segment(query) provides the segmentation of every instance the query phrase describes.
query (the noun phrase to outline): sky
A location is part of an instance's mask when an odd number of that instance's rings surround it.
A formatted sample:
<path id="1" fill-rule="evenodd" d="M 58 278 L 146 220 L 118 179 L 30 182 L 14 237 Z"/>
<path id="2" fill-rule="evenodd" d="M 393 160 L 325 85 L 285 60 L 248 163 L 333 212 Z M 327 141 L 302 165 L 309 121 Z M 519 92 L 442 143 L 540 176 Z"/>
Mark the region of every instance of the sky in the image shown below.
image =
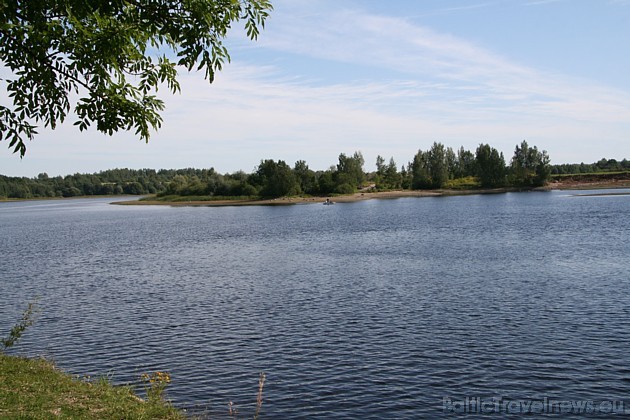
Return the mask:
<path id="1" fill-rule="evenodd" d="M 361 151 L 366 161 L 365 170 L 374 171 L 376 156 L 393 157 L 399 166 L 411 161 L 419 149 L 426 150 L 435 142 L 474 151 L 480 143 L 489 143 L 510 159 L 517 144 L 524 140 L 548 152 L 553 163 L 591 163 L 603 158 L 630 159 L 630 0 L 271 0 L 275 8 L 257 42 L 249 41 L 236 25 L 226 41 L 232 59 L 209 85 L 202 73 L 180 71 L 181 93 L 172 95 L 165 88 L 159 91 L 166 104 L 162 128 L 153 134 L 148 144 L 123 131 L 109 137 L 92 129 L 80 133 L 70 118 L 55 130 L 44 130 L 30 143 L 23 159 L 9 150 L 6 142 L 0 143 L 0 175 L 34 177 L 44 172 L 51 176 L 94 172 L 116 168 L 215 168 L 219 173 L 253 172 L 262 159 L 283 160 L 292 166 L 297 160 L 305 160 L 312 170 L 324 170 L 337 163 L 339 154 Z"/>

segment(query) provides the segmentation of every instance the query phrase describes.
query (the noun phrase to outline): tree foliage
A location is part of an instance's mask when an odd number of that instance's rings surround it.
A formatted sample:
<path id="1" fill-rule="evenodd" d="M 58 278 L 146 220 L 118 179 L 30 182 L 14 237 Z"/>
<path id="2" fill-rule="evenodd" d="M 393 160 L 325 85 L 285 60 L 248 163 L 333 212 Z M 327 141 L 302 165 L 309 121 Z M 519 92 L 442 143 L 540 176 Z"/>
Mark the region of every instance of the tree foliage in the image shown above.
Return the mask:
<path id="1" fill-rule="evenodd" d="M 363 170 L 363 166 L 365 162 L 362 154 L 360 151 L 356 151 L 352 156 L 347 156 L 343 153 L 340 154 L 338 159 L 337 170 L 335 174 L 336 184 L 337 185 L 336 192 L 345 194 L 354 192 L 363 182 L 365 178 L 365 174 Z"/>
<path id="2" fill-rule="evenodd" d="M 516 146 L 514 155 L 511 161 L 510 169 L 512 181 L 514 185 L 529 187 L 536 186 L 542 186 L 549 179 L 551 171 L 549 157 L 546 151 L 539 151 L 536 146 L 530 147 L 525 140 L 521 144 Z"/>
<path id="3" fill-rule="evenodd" d="M 385 159 L 378 154 L 376 161 L 376 166 L 377 170 L 375 174 L 375 179 L 374 179 L 377 190 L 391 190 L 400 189 L 402 185 L 403 179 L 402 175 L 398 171 L 396 163 L 392 156 L 387 164 L 385 164 Z"/>
<path id="4" fill-rule="evenodd" d="M 487 144 L 480 144 L 476 151 L 475 159 L 476 161 L 477 175 L 483 187 L 497 187 L 505 185 L 505 180 L 506 166 L 503 154 L 498 152 L 499 151 Z"/>
<path id="5" fill-rule="evenodd" d="M 566 164 L 557 164 L 550 167 L 552 174 L 585 174 L 592 173 L 613 172 L 626 171 L 630 170 L 630 160 L 624 158 L 623 160 L 619 161 L 615 159 L 609 159 L 603 158 L 591 164 L 582 163 Z"/>
<path id="6" fill-rule="evenodd" d="M 446 148 L 442 143 L 434 142 L 431 148 L 427 151 L 418 150 L 411 165 L 412 179 L 412 189 L 435 189 L 442 188 L 449 179 L 454 177 L 455 172 L 457 165 L 455 154 L 451 148 Z"/>
<path id="7" fill-rule="evenodd" d="M 277 162 L 273 160 L 263 160 L 260 164 L 253 178 L 253 183 L 259 187 L 259 192 L 262 197 L 278 197 L 297 194 L 299 191 L 299 185 L 295 175 L 291 167 L 281 160 Z"/>
<path id="8" fill-rule="evenodd" d="M 317 193 L 317 178 L 316 173 L 309 168 L 307 163 L 303 160 L 298 160 L 295 164 L 293 169 L 297 182 L 299 185 L 299 192 L 304 193 L 310 194 Z"/>
<path id="9" fill-rule="evenodd" d="M 454 178 L 463 178 L 476 175 L 477 172 L 476 165 L 475 155 L 471 151 L 467 150 L 466 151 L 462 145 L 457 153 L 455 168 L 454 173 Z"/>
<path id="10" fill-rule="evenodd" d="M 383 181 L 384 187 L 388 189 L 397 189 L 401 188 L 402 184 L 402 176 L 398 172 L 397 166 L 395 160 L 391 157 L 385 171 L 385 175 Z"/>
<path id="11" fill-rule="evenodd" d="M 435 142 L 428 151 L 419 150 L 411 162 L 401 166 L 400 172 L 392 156 L 388 163 L 379 155 L 376 160 L 376 172 L 364 173 L 362 152 L 358 151 L 351 156 L 341 153 L 337 164 L 324 171 L 312 171 L 304 160 L 298 160 L 292 169 L 285 161 L 262 160 L 253 173 L 249 174 L 242 171 L 221 174 L 212 169 L 197 169 L 189 168 L 176 170 L 130 169 L 115 169 L 92 174 L 79 174 L 52 177 L 43 172 L 35 178 L 0 176 L 0 199 L 11 198 L 33 198 L 128 194 L 133 195 L 156 194 L 161 196 L 246 197 L 278 197 L 290 195 L 314 195 L 349 194 L 369 184 L 379 190 L 452 188 L 465 189 L 480 187 L 535 187 L 547 181 L 550 169 L 554 171 L 575 168 L 577 174 L 583 166 L 596 172 L 630 169 L 629 160 L 602 159 L 598 162 L 588 165 L 581 164 L 549 166 L 547 153 L 522 143 L 516 147 L 516 153 L 507 169 L 503 154 L 488 144 L 480 144 L 474 154 L 462 147 L 456 153 L 449 147 Z M 526 162 L 527 178 L 517 178 L 516 162 Z"/>
<path id="12" fill-rule="evenodd" d="M 248 37 L 256 39 L 272 7 L 268 0 L 47 0 L 5 0 L 0 2 L 0 62 L 13 73 L 8 80 L 0 80 L 8 95 L 9 103 L 0 103 L 0 140 L 8 141 L 13 151 L 24 157 L 26 150 L 25 140 L 32 140 L 37 133 L 37 123 L 52 128 L 63 122 L 72 110 L 78 119 L 74 124 L 82 131 L 95 123 L 97 130 L 110 135 L 119 130 L 132 130 L 143 140 L 149 140 L 151 130 L 159 128 L 162 121 L 160 114 L 164 107 L 163 101 L 155 95 L 160 85 L 165 85 L 172 93 L 181 90 L 177 78 L 177 67 L 189 70 L 203 70 L 208 81 L 213 82 L 215 75 L 230 58 L 223 41 L 234 22 L 243 21 Z"/>
<path id="13" fill-rule="evenodd" d="M 434 142 L 428 153 L 428 159 L 431 182 L 431 188 L 442 188 L 442 187 L 448 179 L 449 175 L 448 171 L 449 167 L 447 160 L 446 161 L 447 155 L 446 150 L 443 144 L 441 143 Z"/>

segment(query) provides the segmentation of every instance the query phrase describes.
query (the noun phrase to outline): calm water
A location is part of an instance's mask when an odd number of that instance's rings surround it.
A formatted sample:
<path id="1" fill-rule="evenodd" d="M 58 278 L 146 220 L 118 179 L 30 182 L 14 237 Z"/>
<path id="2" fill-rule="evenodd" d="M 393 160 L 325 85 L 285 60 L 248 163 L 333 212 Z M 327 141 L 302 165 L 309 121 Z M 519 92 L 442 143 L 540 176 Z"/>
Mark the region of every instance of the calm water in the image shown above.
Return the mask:
<path id="1" fill-rule="evenodd" d="M 50 357 L 62 368 L 76 375 L 110 375 L 116 383 L 137 383 L 140 373 L 166 369 L 174 377 L 167 394 L 178 406 L 224 419 L 229 400 L 240 410 L 240 418 L 252 418 L 260 371 L 267 372 L 262 418 L 429 418 L 444 415 L 444 397 L 456 402 L 467 398 L 544 399 L 625 401 L 630 410 L 630 196 L 572 197 L 569 191 L 438 198 L 379 200 L 329 206 L 190 208 L 111 206 L 103 199 L 12 203 L 0 203 L 0 331 L 6 332 L 33 298 L 40 296 L 41 317 L 12 352 Z"/>

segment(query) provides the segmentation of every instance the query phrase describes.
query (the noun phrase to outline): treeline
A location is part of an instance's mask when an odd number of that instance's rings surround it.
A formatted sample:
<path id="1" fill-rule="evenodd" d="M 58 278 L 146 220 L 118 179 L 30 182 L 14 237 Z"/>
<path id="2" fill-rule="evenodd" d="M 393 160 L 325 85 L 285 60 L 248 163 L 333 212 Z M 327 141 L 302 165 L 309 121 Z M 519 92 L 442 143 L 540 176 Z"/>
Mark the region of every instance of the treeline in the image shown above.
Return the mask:
<path id="1" fill-rule="evenodd" d="M 263 160 L 252 174 L 239 173 L 222 175 L 211 170 L 203 175 L 189 177 L 177 175 L 158 196 L 166 197 L 173 196 L 219 197 L 252 196 L 269 198 L 285 196 L 308 195 L 350 194 L 365 188 L 377 190 L 408 189 L 435 189 L 465 185 L 465 187 L 496 187 L 509 186 L 532 187 L 544 185 L 550 176 L 548 155 L 524 142 L 517 146 L 509 168 L 502 154 L 487 144 L 480 145 L 474 153 L 461 148 L 456 152 L 451 148 L 436 142 L 426 151 L 419 150 L 412 160 L 399 168 L 392 157 L 387 164 L 382 156 L 377 156 L 375 172 L 367 173 L 363 169 L 365 162 L 360 151 L 350 155 L 340 153 L 337 164 L 324 171 L 312 171 L 305 161 L 300 160 L 292 167 L 282 160 Z M 464 180 L 457 183 L 448 183 L 455 180 Z"/>
<path id="2" fill-rule="evenodd" d="M 360 189 L 389 190 L 400 189 L 423 189 L 493 187 L 516 186 L 530 188 L 544 185 L 550 177 L 549 157 L 545 151 L 539 151 L 536 146 L 530 147 L 524 140 L 516 149 L 508 167 L 502 153 L 486 144 L 481 144 L 474 153 L 462 147 L 456 151 L 436 141 L 428 151 L 419 150 L 412 160 L 399 168 L 392 157 L 387 163 L 381 155 L 376 158 L 376 172 L 366 173 L 363 168 L 366 163 L 360 151 L 350 155 L 340 153 L 337 164 L 324 171 L 312 171 L 305 161 L 299 160 L 292 168 L 285 161 L 263 160 L 252 174 L 239 173 L 222 175 L 211 170 L 202 176 L 176 176 L 158 196 L 188 196 L 207 197 L 254 196 L 267 198 L 297 195 L 351 194 Z"/>
<path id="3" fill-rule="evenodd" d="M 554 175 L 575 174 L 591 174 L 611 172 L 617 172 L 630 171 L 630 161 L 624 158 L 621 162 L 614 159 L 607 159 L 603 158 L 597 162 L 590 164 L 581 163 L 579 164 L 567 164 L 553 165 L 550 172 Z"/>
<path id="4" fill-rule="evenodd" d="M 104 195 L 135 195 L 156 194 L 162 197 L 174 196 L 223 197 L 276 197 L 298 195 L 312 195 L 349 194 L 361 189 L 385 190 L 458 188 L 463 189 L 505 187 L 531 188 L 544 185 L 553 174 L 630 170 L 627 159 L 620 162 L 603 159 L 591 165 L 550 165 L 549 155 L 524 141 L 515 147 L 514 153 L 508 163 L 501 152 L 487 144 L 480 144 L 474 152 L 460 147 L 457 151 L 436 141 L 428 150 L 419 150 L 408 163 L 399 166 L 391 157 L 387 162 L 381 155 L 376 158 L 376 172 L 364 172 L 365 161 L 360 151 L 348 156 L 341 152 L 337 163 L 326 170 L 313 171 L 303 159 L 291 166 L 281 160 L 262 160 L 251 174 L 240 171 L 229 174 L 221 174 L 212 169 L 152 170 L 113 169 L 93 174 L 79 174 L 51 177 L 43 173 L 34 178 L 0 176 L 0 198 L 32 198 Z"/>
<path id="5" fill-rule="evenodd" d="M 133 170 L 129 169 L 114 169 L 92 174 L 79 174 L 51 177 L 44 173 L 39 174 L 36 178 L 16 177 L 8 177 L 0 175 L 0 198 L 30 198 L 67 197 L 101 195 L 117 195 L 128 194 L 133 195 L 152 194 L 163 190 L 177 173 L 185 174 L 196 170 L 182 170 L 178 171 L 168 170 L 157 171 L 150 169 Z"/>

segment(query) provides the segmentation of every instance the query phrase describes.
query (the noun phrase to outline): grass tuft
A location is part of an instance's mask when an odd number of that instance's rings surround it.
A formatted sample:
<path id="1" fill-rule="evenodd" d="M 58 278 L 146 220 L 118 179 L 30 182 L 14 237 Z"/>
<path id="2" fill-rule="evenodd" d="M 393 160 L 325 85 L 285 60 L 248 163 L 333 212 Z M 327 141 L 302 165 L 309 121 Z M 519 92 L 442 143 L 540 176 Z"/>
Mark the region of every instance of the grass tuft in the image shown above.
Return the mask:
<path id="1" fill-rule="evenodd" d="M 99 418 L 106 419 L 110 418 L 159 419 L 185 419 L 184 414 L 177 410 L 168 402 L 160 398 L 150 398 L 147 402 L 136 397 L 132 388 L 127 386 L 112 386 L 107 379 L 87 382 L 79 380 L 55 368 L 53 364 L 43 359 L 31 359 L 0 354 L 0 418 L 49 418 L 54 417 L 88 419 Z"/>

